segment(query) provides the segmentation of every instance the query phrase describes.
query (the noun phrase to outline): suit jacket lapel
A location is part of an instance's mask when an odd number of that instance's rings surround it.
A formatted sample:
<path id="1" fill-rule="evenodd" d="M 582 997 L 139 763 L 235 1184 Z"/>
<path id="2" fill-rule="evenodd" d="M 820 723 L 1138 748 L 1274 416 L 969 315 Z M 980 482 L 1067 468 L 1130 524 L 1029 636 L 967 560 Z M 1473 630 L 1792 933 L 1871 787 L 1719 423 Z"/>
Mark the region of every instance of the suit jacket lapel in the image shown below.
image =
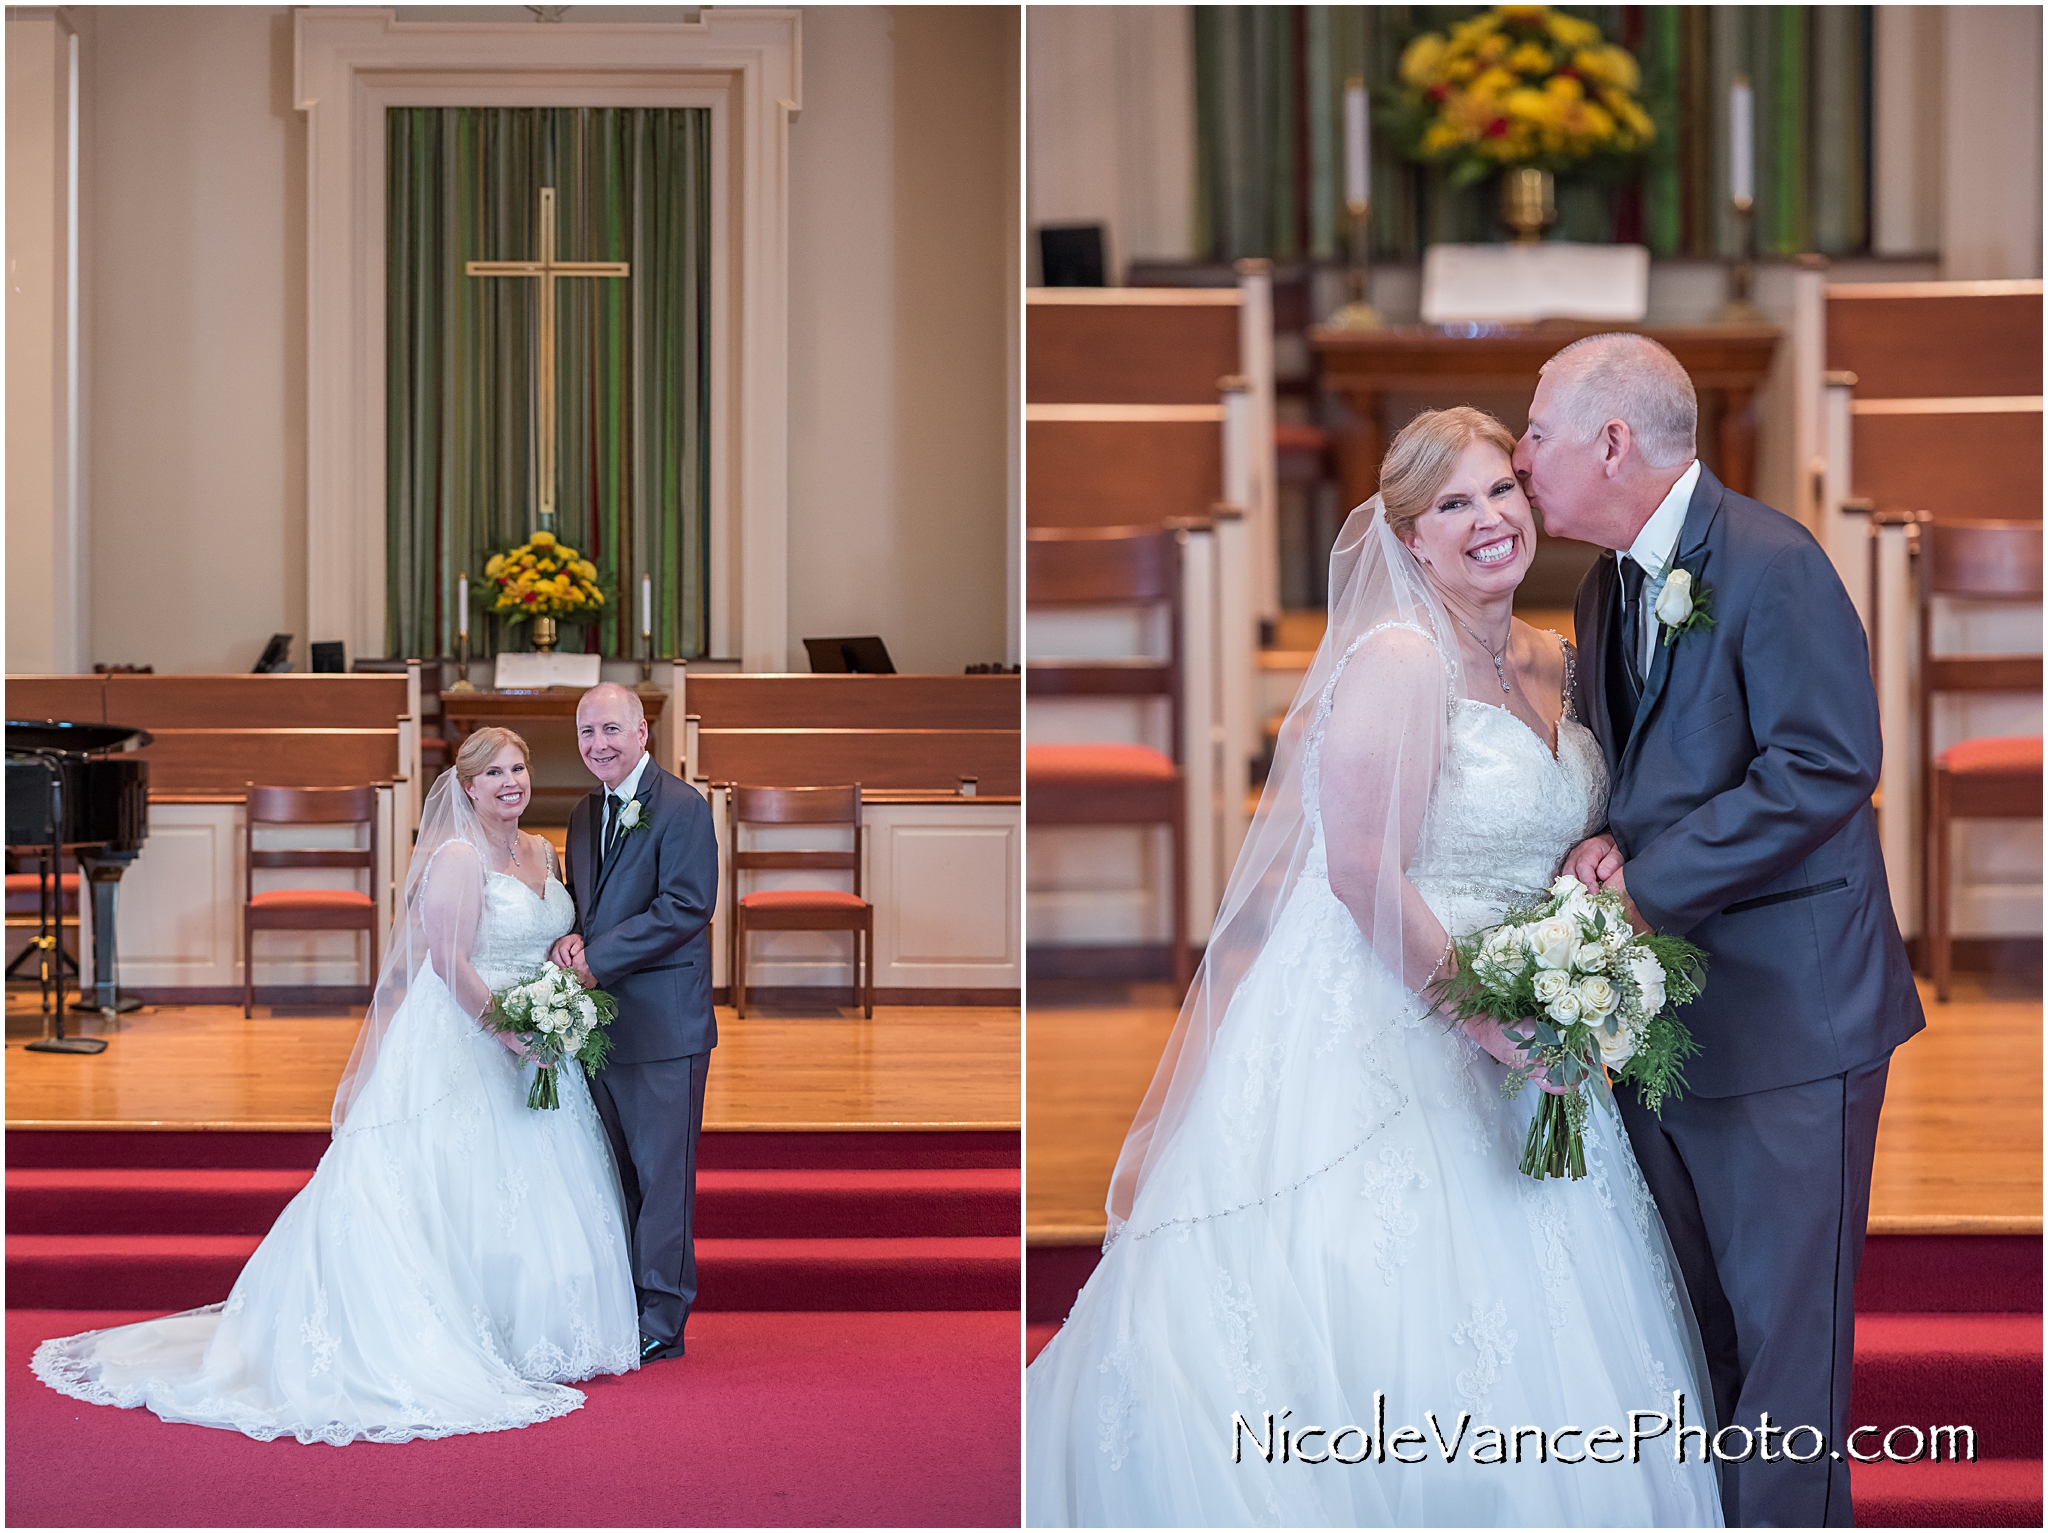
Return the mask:
<path id="1" fill-rule="evenodd" d="M 1690 560 L 1703 546 L 1725 489 L 1702 463 L 1700 476 L 1673 556 L 1673 566 Z M 1649 715 L 1665 689 L 1676 644 L 1666 644 L 1660 624 L 1653 645 L 1651 666 L 1626 745 L 1621 752 L 1623 759 L 1642 735 Z"/>
<path id="2" fill-rule="evenodd" d="M 585 864 L 589 871 L 585 890 L 579 891 L 584 907 L 582 912 L 586 919 L 595 905 L 596 894 L 602 870 L 602 843 L 606 792 L 601 788 L 589 796 L 587 803 L 590 823 Z"/>
<path id="3" fill-rule="evenodd" d="M 1600 744 L 1611 772 L 1618 761 L 1621 743 L 1615 739 L 1608 693 L 1606 626 L 1617 580 L 1615 556 L 1610 549 L 1596 561 L 1594 599 L 1586 628 L 1577 636 L 1578 666 L 1588 679 L 1586 723 Z"/>

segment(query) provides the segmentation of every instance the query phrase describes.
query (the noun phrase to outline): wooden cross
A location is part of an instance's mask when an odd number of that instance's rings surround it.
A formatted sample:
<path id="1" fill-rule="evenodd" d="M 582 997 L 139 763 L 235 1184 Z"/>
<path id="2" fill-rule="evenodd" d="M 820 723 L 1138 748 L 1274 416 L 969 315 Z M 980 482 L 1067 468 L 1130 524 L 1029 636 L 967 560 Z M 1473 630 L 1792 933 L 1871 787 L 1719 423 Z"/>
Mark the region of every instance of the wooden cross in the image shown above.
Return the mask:
<path id="1" fill-rule="evenodd" d="M 467 275 L 479 277 L 541 277 L 539 300 L 538 417 L 539 527 L 553 531 L 556 504 L 555 277 L 625 278 L 631 274 L 628 262 L 572 262 L 555 260 L 555 187 L 543 187 L 540 191 L 538 261 L 469 261 L 465 268 Z"/>

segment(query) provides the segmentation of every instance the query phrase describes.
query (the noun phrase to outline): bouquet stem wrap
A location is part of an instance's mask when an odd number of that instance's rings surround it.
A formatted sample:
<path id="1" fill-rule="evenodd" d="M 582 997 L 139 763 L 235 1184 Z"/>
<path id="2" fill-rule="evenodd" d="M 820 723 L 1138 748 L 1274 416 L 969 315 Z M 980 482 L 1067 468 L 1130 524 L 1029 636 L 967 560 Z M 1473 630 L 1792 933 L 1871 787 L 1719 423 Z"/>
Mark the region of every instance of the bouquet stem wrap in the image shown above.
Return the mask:
<path id="1" fill-rule="evenodd" d="M 1585 1087 L 1597 1072 L 1604 1086 L 1615 1077 L 1634 1084 L 1653 1113 L 1683 1088 L 1682 1061 L 1699 1051 L 1675 1009 L 1701 992 L 1706 954 L 1684 939 L 1632 931 L 1617 893 L 1591 893 L 1569 874 L 1560 876 L 1546 897 L 1508 911 L 1501 922 L 1454 941 L 1457 971 L 1432 987 L 1439 1009 L 1461 1022 L 1485 1017 L 1504 1023 L 1504 1036 L 1523 1050 L 1524 1063 L 1510 1070 L 1501 1089 L 1514 1096 L 1539 1072 L 1565 1092 L 1544 1095 L 1528 1131 L 1520 1171 L 1535 1178 L 1584 1178 Z"/>
<path id="2" fill-rule="evenodd" d="M 531 1110 L 559 1109 L 557 1070 L 564 1060 L 574 1058 L 589 1073 L 601 1068 L 612 1046 L 607 1028 L 616 1013 L 616 1000 L 605 991 L 584 988 L 574 974 L 547 961 L 533 979 L 493 993 L 492 1002 L 478 1022 L 490 1031 L 514 1036 L 537 1068 L 526 1102 Z"/>

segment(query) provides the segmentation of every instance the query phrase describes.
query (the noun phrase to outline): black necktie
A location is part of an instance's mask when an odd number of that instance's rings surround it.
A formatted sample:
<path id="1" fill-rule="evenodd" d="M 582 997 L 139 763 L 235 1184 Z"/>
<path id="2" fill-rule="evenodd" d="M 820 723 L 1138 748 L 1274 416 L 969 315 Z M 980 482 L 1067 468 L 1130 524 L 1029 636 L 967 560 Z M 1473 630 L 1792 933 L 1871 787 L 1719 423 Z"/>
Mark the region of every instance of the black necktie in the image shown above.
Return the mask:
<path id="1" fill-rule="evenodd" d="M 1640 700 L 1644 682 L 1640 658 L 1641 614 L 1641 595 L 1646 571 L 1632 558 L 1622 555 L 1619 560 L 1623 594 L 1621 632 L 1623 644 L 1623 655 L 1632 703 Z"/>
<path id="2" fill-rule="evenodd" d="M 617 837 L 620 808 L 619 800 L 615 793 L 606 792 L 606 826 L 601 857 L 601 861 L 609 858 Z"/>
<path id="3" fill-rule="evenodd" d="M 1616 556 L 1621 577 L 1616 590 L 1618 612 L 1611 607 L 1605 659 L 1609 716 L 1617 756 L 1624 750 L 1631 734 L 1641 691 L 1637 655 L 1640 620 L 1640 595 L 1643 570 L 1626 556 Z"/>

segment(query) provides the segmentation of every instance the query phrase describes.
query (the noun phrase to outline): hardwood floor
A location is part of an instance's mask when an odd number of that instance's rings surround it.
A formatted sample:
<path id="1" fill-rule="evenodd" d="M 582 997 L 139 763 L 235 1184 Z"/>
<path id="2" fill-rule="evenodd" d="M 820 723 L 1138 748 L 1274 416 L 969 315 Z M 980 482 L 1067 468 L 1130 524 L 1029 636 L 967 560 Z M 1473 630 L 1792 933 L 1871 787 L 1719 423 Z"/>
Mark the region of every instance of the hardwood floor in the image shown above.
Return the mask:
<path id="1" fill-rule="evenodd" d="M 2039 986 L 1958 974 L 1953 1002 L 1941 1007 L 1922 989 L 1930 1025 L 1894 1054 L 1876 1154 L 1870 1223 L 1873 1233 L 2041 1231 L 2042 1034 Z M 1102 1238 L 1104 1195 L 1126 1128 L 1145 1091 L 1175 1018 L 1165 986 L 1139 986 L 1052 1005 L 1033 996 L 1027 1043 L 1027 1238 L 1034 1244 L 1084 1244 Z"/>
<path id="2" fill-rule="evenodd" d="M 754 1006 L 744 1021 L 719 1008 L 719 1041 L 707 1083 L 705 1129 L 1016 1130 L 1019 1125 L 1019 1011 L 1014 1008 L 879 1007 L 869 1022 L 856 1009 L 805 1011 Z M 109 1027 L 93 1016 L 84 1031 L 111 1039 L 100 1056 L 29 1053 L 22 1046 L 43 1033 L 33 991 L 7 998 L 6 1117 L 10 1128 L 65 1123 L 325 1129 L 332 1096 L 360 1025 L 356 1012 L 264 1006 L 245 1022 L 238 1006 L 150 1007 Z"/>

